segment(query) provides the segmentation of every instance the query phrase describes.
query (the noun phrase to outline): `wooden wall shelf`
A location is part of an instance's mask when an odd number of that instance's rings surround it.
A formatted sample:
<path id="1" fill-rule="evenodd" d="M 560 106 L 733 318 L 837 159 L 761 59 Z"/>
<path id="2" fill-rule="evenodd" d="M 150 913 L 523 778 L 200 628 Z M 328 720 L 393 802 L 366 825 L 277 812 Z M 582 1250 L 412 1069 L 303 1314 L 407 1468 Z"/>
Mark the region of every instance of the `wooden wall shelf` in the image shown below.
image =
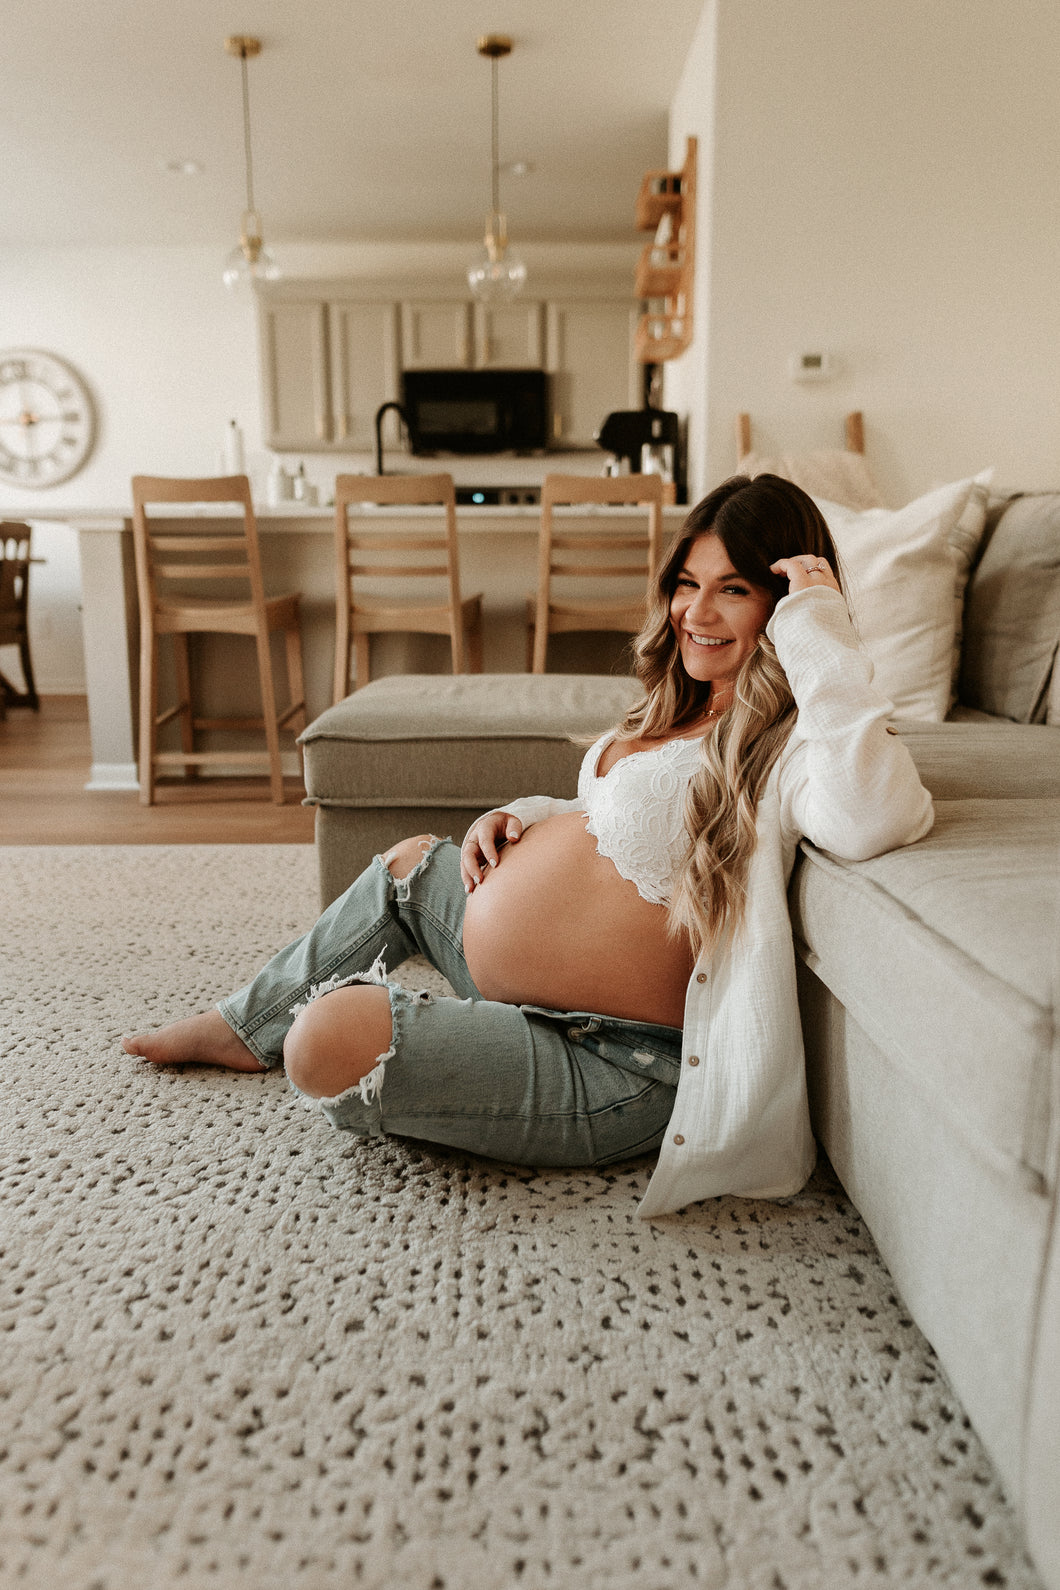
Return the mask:
<path id="1" fill-rule="evenodd" d="M 636 358 L 645 365 L 678 357 L 691 344 L 693 325 L 692 317 L 695 231 L 696 137 L 687 138 L 685 162 L 680 172 L 652 171 L 645 174 L 636 200 L 636 229 L 655 231 L 656 237 L 643 251 L 635 272 L 635 294 L 646 303 L 638 326 L 635 341 Z"/>

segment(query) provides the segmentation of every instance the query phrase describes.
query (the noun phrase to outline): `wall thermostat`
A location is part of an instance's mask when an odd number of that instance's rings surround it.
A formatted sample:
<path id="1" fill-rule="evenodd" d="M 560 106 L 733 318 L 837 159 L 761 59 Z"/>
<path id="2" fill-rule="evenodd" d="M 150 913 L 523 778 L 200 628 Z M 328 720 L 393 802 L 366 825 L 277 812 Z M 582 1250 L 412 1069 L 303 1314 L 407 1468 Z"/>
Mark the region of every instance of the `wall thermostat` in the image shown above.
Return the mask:
<path id="1" fill-rule="evenodd" d="M 792 379 L 798 381 L 821 381 L 830 379 L 835 373 L 835 360 L 831 354 L 824 352 L 805 352 L 793 354 L 789 361 L 789 372 Z"/>

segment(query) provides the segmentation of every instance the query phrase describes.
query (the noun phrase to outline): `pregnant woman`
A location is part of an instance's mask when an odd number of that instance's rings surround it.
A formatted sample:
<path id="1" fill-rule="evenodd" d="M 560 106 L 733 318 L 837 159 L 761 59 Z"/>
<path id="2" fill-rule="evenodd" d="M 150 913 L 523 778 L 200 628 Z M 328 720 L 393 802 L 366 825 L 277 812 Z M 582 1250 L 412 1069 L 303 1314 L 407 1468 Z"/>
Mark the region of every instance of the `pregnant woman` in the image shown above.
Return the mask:
<path id="1" fill-rule="evenodd" d="M 524 1165 L 599 1166 L 661 1149 L 641 1213 L 658 1214 L 712 1195 L 783 1196 L 799 1190 L 816 1155 L 809 1123 L 786 887 L 800 836 L 847 859 L 862 859 L 923 837 L 934 814 L 905 746 L 886 727 L 891 704 L 875 692 L 840 589 L 834 545 L 815 503 L 795 486 L 768 475 L 727 480 L 692 510 L 659 573 L 634 653 L 643 698 L 585 754 L 576 799 L 521 798 L 477 820 L 462 842 L 415 835 L 380 856 L 303 937 L 275 956 L 249 985 L 208 1012 L 123 1041 L 125 1050 L 155 1063 L 198 1061 L 254 1072 L 283 1063 L 292 1087 L 341 1130 L 406 1135 Z M 386 975 L 414 953 L 425 955 L 455 989 L 455 998 L 406 991 Z"/>

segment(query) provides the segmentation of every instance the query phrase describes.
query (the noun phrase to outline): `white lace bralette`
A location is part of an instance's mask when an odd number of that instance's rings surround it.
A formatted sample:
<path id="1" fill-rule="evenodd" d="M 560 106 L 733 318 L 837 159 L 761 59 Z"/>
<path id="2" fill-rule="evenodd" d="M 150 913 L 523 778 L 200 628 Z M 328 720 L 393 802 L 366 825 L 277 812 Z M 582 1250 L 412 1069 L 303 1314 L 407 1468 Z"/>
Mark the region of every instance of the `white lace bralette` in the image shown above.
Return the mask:
<path id="1" fill-rule="evenodd" d="M 687 789 L 701 762 L 701 740 L 675 738 L 645 751 L 629 753 L 616 762 L 605 775 L 595 773 L 603 751 L 613 736 L 608 732 L 589 749 L 580 767 L 578 797 L 587 815 L 586 830 L 596 838 L 598 853 L 611 860 L 623 878 L 634 883 L 640 895 L 652 904 L 668 904 L 679 868 L 689 850 L 689 837 L 683 822 Z"/>

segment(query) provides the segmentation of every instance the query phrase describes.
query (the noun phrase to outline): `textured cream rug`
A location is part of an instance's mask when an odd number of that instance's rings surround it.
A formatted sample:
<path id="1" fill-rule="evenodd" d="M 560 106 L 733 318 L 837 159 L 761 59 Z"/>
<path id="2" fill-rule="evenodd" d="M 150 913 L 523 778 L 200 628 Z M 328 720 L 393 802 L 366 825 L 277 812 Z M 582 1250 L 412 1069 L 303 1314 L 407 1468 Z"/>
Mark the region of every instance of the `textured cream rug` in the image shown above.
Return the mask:
<path id="1" fill-rule="evenodd" d="M 119 1051 L 122 1032 L 210 1005 L 316 914 L 315 858 L 306 846 L 0 849 L 4 1099 L 0 1168 L 0 1577 L 4 1590 L 251 1590 L 548 1590 L 815 1590 L 1038 1585 L 991 1467 L 853 1210 L 825 1166 L 800 1196 L 780 1204 L 720 1200 L 648 1225 L 633 1213 L 648 1170 L 642 1161 L 602 1174 L 516 1171 L 406 1141 L 354 1142 L 301 1108 L 279 1074 L 245 1078 L 194 1068 L 157 1073 Z"/>

